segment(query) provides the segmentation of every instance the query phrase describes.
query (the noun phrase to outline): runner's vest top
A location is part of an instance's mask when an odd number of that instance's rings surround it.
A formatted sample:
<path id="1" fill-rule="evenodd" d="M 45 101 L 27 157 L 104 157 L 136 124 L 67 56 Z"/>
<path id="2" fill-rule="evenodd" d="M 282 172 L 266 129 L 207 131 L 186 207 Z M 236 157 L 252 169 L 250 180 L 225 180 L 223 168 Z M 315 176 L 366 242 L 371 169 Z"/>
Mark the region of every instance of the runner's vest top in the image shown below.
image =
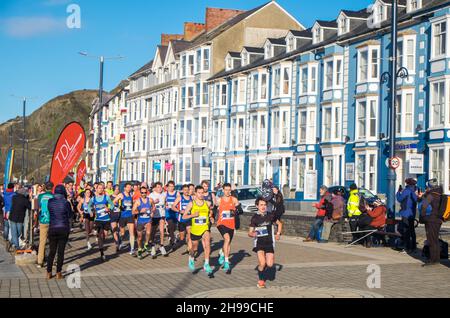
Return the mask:
<path id="1" fill-rule="evenodd" d="M 158 193 L 152 192 L 149 196 L 155 203 L 156 210 L 154 213 L 154 218 L 161 218 L 166 216 L 165 214 L 166 196 L 165 197 L 164 193 Z"/>
<path id="2" fill-rule="evenodd" d="M 194 198 L 192 202 L 193 204 L 191 211 L 191 214 L 196 214 L 198 211 L 199 215 L 199 216 L 195 218 L 192 218 L 191 231 L 192 234 L 198 236 L 202 236 L 205 232 L 209 230 L 209 208 L 205 200 L 203 203 L 203 205 L 199 206 L 196 202 Z"/>
<path id="3" fill-rule="evenodd" d="M 171 194 L 168 192 L 166 192 L 166 211 L 170 213 L 171 211 L 172 206 L 175 201 L 177 197 L 177 192 L 175 192 L 172 194 Z"/>
<path id="4" fill-rule="evenodd" d="M 108 212 L 106 210 L 108 204 L 107 195 L 105 194 L 102 199 L 101 201 L 97 201 L 97 197 L 96 195 L 93 199 L 93 203 L 95 212 L 95 221 L 98 222 L 109 222 L 110 220 L 110 216 Z"/>
<path id="5" fill-rule="evenodd" d="M 89 215 L 90 213 L 89 205 L 89 201 L 87 202 L 86 203 L 85 199 L 83 199 L 82 210 L 83 208 L 83 214 L 85 215 Z"/>
<path id="6" fill-rule="evenodd" d="M 213 193 L 209 192 L 205 195 L 204 196 L 204 200 L 210 202 L 211 204 L 213 203 L 212 200 L 212 194 Z"/>
<path id="7" fill-rule="evenodd" d="M 140 204 L 138 208 L 139 214 L 138 219 L 138 223 L 143 224 L 141 223 L 146 223 L 150 222 L 151 218 L 150 216 L 151 212 L 151 206 L 150 201 L 147 197 L 147 201 L 145 204 L 142 199 L 142 198 L 139 199 L 140 203 Z"/>
<path id="8" fill-rule="evenodd" d="M 234 204 L 233 203 L 233 197 L 223 197 L 220 199 L 219 212 L 218 222 L 217 225 L 219 226 L 221 225 L 234 230 L 235 228 L 235 218 L 233 214 L 232 214 L 236 209 Z M 226 201 L 224 200 L 229 199 Z"/>
<path id="9" fill-rule="evenodd" d="M 116 215 L 120 213 L 121 212 L 120 207 L 120 199 L 119 201 L 115 206 L 114 204 L 113 210 L 112 212 Z M 116 196 L 112 195 L 111 197 L 110 195 L 111 201 L 113 201 L 113 203 L 116 198 Z"/>
<path id="10" fill-rule="evenodd" d="M 121 203 L 122 208 L 122 212 L 121 216 L 124 218 L 127 218 L 132 217 L 132 212 L 133 200 L 131 194 L 130 196 L 126 196 L 125 193 L 122 193 L 123 197 L 123 199 Z"/>
<path id="11" fill-rule="evenodd" d="M 191 220 L 183 219 L 183 214 L 190 202 L 192 202 L 192 197 L 189 196 L 189 199 L 185 199 L 184 195 L 181 195 L 180 206 L 180 211 L 183 213 L 178 213 L 178 219 L 180 222 L 187 223 L 191 222 Z"/>

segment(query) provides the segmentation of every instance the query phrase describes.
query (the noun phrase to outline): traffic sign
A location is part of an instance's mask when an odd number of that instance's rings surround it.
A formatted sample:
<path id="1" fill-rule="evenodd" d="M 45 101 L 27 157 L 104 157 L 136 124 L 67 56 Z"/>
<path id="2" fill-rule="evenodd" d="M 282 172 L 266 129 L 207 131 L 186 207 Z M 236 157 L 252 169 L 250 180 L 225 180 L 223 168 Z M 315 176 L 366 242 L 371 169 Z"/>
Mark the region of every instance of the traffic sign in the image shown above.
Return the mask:
<path id="1" fill-rule="evenodd" d="M 399 168 L 401 164 L 401 159 L 397 157 L 396 157 L 389 159 L 389 164 L 391 169 L 395 170 Z"/>

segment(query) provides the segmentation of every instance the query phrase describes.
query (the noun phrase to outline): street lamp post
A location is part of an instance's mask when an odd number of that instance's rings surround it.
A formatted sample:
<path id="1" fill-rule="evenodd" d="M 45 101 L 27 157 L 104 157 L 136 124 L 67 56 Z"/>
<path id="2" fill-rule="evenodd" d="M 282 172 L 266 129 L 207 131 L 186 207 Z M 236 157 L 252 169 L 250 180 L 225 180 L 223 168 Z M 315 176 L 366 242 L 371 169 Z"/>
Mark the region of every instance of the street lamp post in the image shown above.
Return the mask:
<path id="1" fill-rule="evenodd" d="M 97 131 L 97 152 L 96 163 L 97 161 L 96 181 L 99 182 L 101 181 L 100 158 L 101 148 L 102 137 L 101 136 L 101 125 L 103 113 L 103 78 L 104 62 L 104 58 L 102 55 L 100 58 L 100 68 L 99 91 L 99 97 L 97 119 L 98 128 Z"/>
<path id="2" fill-rule="evenodd" d="M 26 99 L 24 96 L 23 101 L 23 126 L 22 145 L 22 165 L 21 182 L 23 183 L 24 181 L 26 172 L 25 167 L 25 153 L 26 133 Z"/>
<path id="3" fill-rule="evenodd" d="M 107 58 L 108 60 L 119 59 L 123 59 L 123 57 L 121 56 L 114 57 L 94 56 L 89 55 L 85 52 L 79 52 L 79 54 L 86 57 L 90 57 L 99 59 L 100 65 L 99 91 L 98 109 L 94 109 L 93 117 L 97 114 L 97 140 L 96 138 L 97 147 L 96 166 L 97 164 L 96 175 L 96 181 L 99 182 L 101 181 L 100 157 L 101 151 L 101 145 L 102 141 L 101 132 L 101 127 L 103 111 L 103 88 L 104 66 L 104 62 Z"/>

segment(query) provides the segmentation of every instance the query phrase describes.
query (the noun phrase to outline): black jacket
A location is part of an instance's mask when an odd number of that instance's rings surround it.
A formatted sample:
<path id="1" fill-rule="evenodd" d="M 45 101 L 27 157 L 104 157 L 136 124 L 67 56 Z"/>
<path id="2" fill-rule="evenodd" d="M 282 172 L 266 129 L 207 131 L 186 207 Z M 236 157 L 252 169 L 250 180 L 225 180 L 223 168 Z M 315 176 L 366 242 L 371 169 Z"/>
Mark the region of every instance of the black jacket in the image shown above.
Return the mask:
<path id="1" fill-rule="evenodd" d="M 16 193 L 17 194 L 13 196 L 12 201 L 12 205 L 9 220 L 16 223 L 23 223 L 26 213 L 27 210 L 31 210 L 31 202 L 28 198 L 28 197 L 22 194 Z"/>
<path id="2" fill-rule="evenodd" d="M 63 195 L 59 194 L 55 194 L 53 198 L 48 201 L 48 208 L 50 216 L 49 232 L 58 231 L 63 231 L 70 232 L 70 220 L 73 215 L 73 211 L 71 205 L 67 199 Z"/>

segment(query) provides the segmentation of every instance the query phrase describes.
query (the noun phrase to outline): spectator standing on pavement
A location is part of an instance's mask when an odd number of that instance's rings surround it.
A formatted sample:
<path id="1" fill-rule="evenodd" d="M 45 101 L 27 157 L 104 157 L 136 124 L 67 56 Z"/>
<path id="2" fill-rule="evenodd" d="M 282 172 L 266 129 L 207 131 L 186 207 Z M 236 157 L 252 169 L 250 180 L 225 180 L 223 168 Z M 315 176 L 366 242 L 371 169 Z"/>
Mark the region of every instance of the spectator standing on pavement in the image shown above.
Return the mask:
<path id="1" fill-rule="evenodd" d="M 59 185 L 55 188 L 54 197 L 48 201 L 48 208 L 50 217 L 49 230 L 48 234 L 50 245 L 50 250 L 47 263 L 47 279 L 52 279 L 52 270 L 54 259 L 57 253 L 57 271 L 56 278 L 61 279 L 63 278 L 61 273 L 64 260 L 64 254 L 66 245 L 68 241 L 70 230 L 70 220 L 73 213 L 71 205 L 67 199 L 67 193 L 65 188 L 63 185 Z"/>
<path id="2" fill-rule="evenodd" d="M 10 225 L 9 218 L 11 210 L 12 204 L 12 199 L 16 194 L 14 190 L 15 189 L 15 185 L 13 183 L 9 183 L 7 187 L 7 188 L 3 194 L 4 200 L 4 212 L 3 217 L 4 215 L 3 222 L 3 238 L 7 241 L 11 240 L 10 229 Z"/>
<path id="3" fill-rule="evenodd" d="M 362 213 L 360 210 L 360 199 L 359 192 L 358 188 L 356 184 L 352 184 L 350 187 L 350 195 L 347 204 L 347 208 L 351 232 L 357 232 L 358 230 L 358 225 L 359 217 L 360 217 Z M 358 240 L 360 236 L 358 233 L 352 233 L 353 241 L 354 241 Z"/>
<path id="4" fill-rule="evenodd" d="M 3 232 L 4 224 L 4 201 L 3 190 L 4 192 L 3 186 L 0 185 L 0 232 Z"/>
<path id="5" fill-rule="evenodd" d="M 426 262 L 423 266 L 431 266 L 440 264 L 440 256 L 439 233 L 443 222 L 440 213 L 440 205 L 441 197 L 443 194 L 443 187 L 439 185 L 436 179 L 433 179 L 429 181 L 428 180 L 427 189 L 421 200 L 420 217 L 420 223 L 425 224 L 427 242 L 430 250 L 430 260 Z"/>
<path id="6" fill-rule="evenodd" d="M 48 208 L 48 201 L 53 198 L 52 190 L 54 186 L 53 182 L 48 182 L 45 186 L 45 192 L 38 195 L 38 199 L 39 213 L 39 244 L 37 266 L 39 268 L 43 267 L 44 261 L 46 242 L 47 242 L 49 227 L 50 220 L 50 216 Z"/>
<path id="7" fill-rule="evenodd" d="M 272 212 L 276 215 L 276 220 L 281 220 L 282 215 L 286 214 L 285 213 L 285 208 L 283 195 L 277 186 L 274 186 L 272 190 L 273 190 L 274 195 L 271 201 L 273 208 Z"/>
<path id="8" fill-rule="evenodd" d="M 327 213 L 327 208 L 329 209 L 331 202 L 331 197 L 326 186 L 322 185 L 320 188 L 320 194 L 321 198 L 319 203 L 314 203 L 312 206 L 317 209 L 316 219 L 312 225 L 308 237 L 303 242 L 311 242 L 315 239 L 320 242 L 321 237 L 318 237 L 318 233 L 320 229 L 323 225 L 324 220 Z"/>
<path id="9" fill-rule="evenodd" d="M 402 240 L 404 244 L 404 248 L 407 253 L 413 253 L 417 248 L 415 228 L 416 211 L 418 198 L 416 192 L 417 191 L 416 187 L 417 181 L 411 178 L 405 180 L 406 185 L 404 189 L 400 186 L 398 191 L 396 195 L 397 200 L 401 205 L 400 214 L 402 218 L 402 224 L 403 228 L 402 235 Z"/>
<path id="10" fill-rule="evenodd" d="M 19 241 L 19 238 L 23 236 L 24 232 L 24 221 L 27 211 L 31 210 L 31 203 L 28 196 L 28 190 L 23 187 L 17 191 L 15 196 L 13 196 L 12 200 L 11 211 L 9 217 L 9 221 L 10 223 L 12 240 L 11 241 L 13 248 L 17 250 L 21 248 Z"/>

